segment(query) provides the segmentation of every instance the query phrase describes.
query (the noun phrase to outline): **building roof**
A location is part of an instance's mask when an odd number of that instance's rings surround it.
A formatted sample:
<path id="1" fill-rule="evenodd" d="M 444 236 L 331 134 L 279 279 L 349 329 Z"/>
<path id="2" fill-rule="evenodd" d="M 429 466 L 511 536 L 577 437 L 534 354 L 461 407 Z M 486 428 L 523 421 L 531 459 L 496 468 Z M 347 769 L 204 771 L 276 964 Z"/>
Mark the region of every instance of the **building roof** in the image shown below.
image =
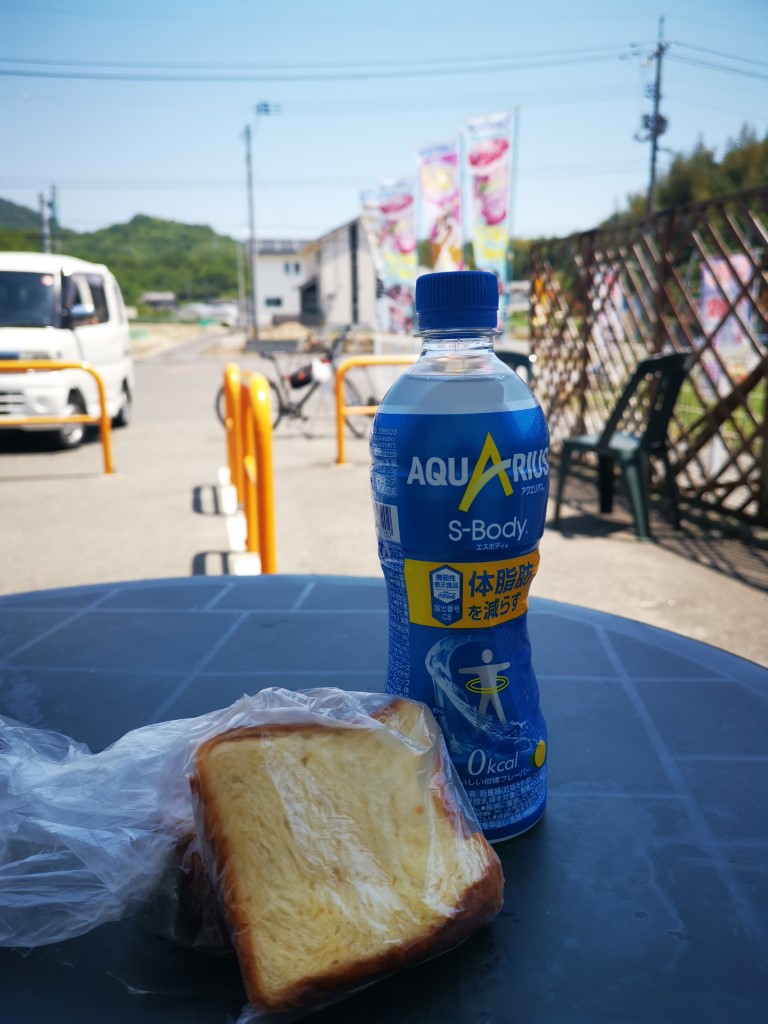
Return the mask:
<path id="1" fill-rule="evenodd" d="M 304 243 L 305 249 L 304 255 L 308 256 L 320 248 L 323 242 L 327 239 L 340 232 L 348 230 L 352 224 L 360 224 L 361 218 L 358 216 L 347 221 L 327 231 L 318 237 Z"/>
<path id="2" fill-rule="evenodd" d="M 308 244 L 308 240 L 304 239 L 257 239 L 257 250 L 260 255 L 291 255 L 300 253 Z"/>

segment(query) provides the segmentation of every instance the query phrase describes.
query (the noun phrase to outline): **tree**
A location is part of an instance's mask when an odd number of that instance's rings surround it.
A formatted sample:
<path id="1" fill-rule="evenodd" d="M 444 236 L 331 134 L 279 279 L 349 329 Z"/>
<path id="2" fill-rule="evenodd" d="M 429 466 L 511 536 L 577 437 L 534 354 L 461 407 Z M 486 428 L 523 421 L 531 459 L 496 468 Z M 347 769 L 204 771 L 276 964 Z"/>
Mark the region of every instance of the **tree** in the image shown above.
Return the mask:
<path id="1" fill-rule="evenodd" d="M 233 297 L 238 294 L 236 243 L 231 237 L 218 235 L 207 225 L 189 225 L 138 214 L 128 224 L 117 224 L 91 233 L 80 233 L 64 228 L 57 228 L 52 239 L 54 250 L 91 261 L 107 264 L 119 280 L 127 302 L 134 305 L 145 291 L 173 291 L 181 300 L 204 300 L 216 297 Z M 6 200 L 0 200 L 0 248 L 9 251 L 40 251 L 41 237 L 39 213 Z"/>
<path id="2" fill-rule="evenodd" d="M 659 209 L 679 204 L 705 200 L 759 186 L 768 183 L 768 133 L 761 141 L 752 127 L 745 123 L 736 139 L 727 140 L 722 159 L 718 161 L 715 151 L 707 147 L 701 137 L 689 154 L 676 154 L 667 172 L 660 177 L 657 186 L 657 204 Z M 627 197 L 627 208 L 608 219 L 607 224 L 643 217 L 646 209 L 646 193 L 634 193 Z"/>

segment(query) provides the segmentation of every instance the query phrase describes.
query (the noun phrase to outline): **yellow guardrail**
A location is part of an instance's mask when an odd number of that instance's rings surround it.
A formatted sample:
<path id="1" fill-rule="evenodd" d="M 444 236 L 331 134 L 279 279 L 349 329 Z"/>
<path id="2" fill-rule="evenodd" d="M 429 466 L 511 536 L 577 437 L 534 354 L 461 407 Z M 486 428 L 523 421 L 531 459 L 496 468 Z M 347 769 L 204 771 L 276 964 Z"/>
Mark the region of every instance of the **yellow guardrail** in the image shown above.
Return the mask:
<path id="1" fill-rule="evenodd" d="M 242 374 L 236 364 L 229 363 L 224 371 L 225 421 L 230 479 L 244 513 L 246 524 L 246 550 L 250 553 L 259 552 L 262 574 L 271 574 L 277 572 L 275 534 L 271 415 L 269 383 L 261 373 Z"/>
<path id="2" fill-rule="evenodd" d="M 351 356 L 341 362 L 336 368 L 335 389 L 337 441 L 337 464 L 344 464 L 345 457 L 344 420 L 348 414 L 374 416 L 379 405 L 353 406 L 344 406 L 343 383 L 347 372 L 356 367 L 410 365 L 415 362 L 418 356 L 412 355 L 365 355 Z"/>
<path id="3" fill-rule="evenodd" d="M 241 397 L 241 375 L 239 367 L 233 363 L 225 365 L 223 385 L 224 394 L 225 424 L 227 447 L 227 460 L 231 484 L 235 487 L 238 503 L 242 505 L 244 496 L 244 476 L 242 452 Z"/>
<path id="4" fill-rule="evenodd" d="M 99 373 L 87 362 L 70 362 L 39 359 L 41 360 L 0 360 L 0 373 L 43 372 L 67 370 L 80 370 L 91 375 L 94 379 L 98 389 L 100 408 L 99 416 L 80 414 L 65 416 L 24 416 L 0 417 L 0 427 L 17 427 L 29 425 L 62 425 L 70 423 L 82 423 L 90 425 L 99 425 L 103 455 L 104 473 L 109 475 L 114 473 L 111 439 L 111 422 L 107 411 L 106 394 L 103 381 Z"/>

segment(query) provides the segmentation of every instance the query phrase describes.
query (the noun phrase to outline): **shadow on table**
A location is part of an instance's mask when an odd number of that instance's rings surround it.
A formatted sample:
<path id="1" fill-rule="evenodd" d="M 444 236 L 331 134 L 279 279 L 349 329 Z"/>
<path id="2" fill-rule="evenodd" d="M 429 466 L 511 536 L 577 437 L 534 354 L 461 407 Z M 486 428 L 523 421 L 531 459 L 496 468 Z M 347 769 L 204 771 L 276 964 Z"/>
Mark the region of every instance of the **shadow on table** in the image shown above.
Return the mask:
<path id="1" fill-rule="evenodd" d="M 682 529 L 678 531 L 673 528 L 671 510 L 666 496 L 654 494 L 651 502 L 650 519 L 654 542 L 667 551 L 760 590 L 768 592 L 768 530 L 751 527 L 728 518 L 681 502 Z M 564 503 L 565 509 L 561 519 L 561 533 L 565 538 L 618 537 L 624 539 L 635 536 L 631 507 L 618 479 L 613 513 L 600 515 L 598 494 L 593 471 L 575 469 L 570 473 Z"/>

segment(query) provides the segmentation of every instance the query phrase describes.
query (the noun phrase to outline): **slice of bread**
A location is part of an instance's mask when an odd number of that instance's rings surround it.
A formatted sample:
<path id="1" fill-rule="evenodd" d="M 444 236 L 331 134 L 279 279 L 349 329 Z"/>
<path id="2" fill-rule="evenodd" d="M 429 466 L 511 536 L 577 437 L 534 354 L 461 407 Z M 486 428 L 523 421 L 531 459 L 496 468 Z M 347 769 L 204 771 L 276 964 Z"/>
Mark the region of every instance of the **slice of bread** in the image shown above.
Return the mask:
<path id="1" fill-rule="evenodd" d="M 312 1004 L 456 945 L 500 910 L 504 882 L 498 857 L 479 831 L 468 830 L 453 787 L 447 780 L 439 730 L 429 711 L 416 703 L 396 699 L 363 727 L 336 722 L 238 728 L 210 739 L 198 749 L 192 785 L 208 861 L 230 927 L 250 1002 L 262 1010 L 282 1010 Z"/>

